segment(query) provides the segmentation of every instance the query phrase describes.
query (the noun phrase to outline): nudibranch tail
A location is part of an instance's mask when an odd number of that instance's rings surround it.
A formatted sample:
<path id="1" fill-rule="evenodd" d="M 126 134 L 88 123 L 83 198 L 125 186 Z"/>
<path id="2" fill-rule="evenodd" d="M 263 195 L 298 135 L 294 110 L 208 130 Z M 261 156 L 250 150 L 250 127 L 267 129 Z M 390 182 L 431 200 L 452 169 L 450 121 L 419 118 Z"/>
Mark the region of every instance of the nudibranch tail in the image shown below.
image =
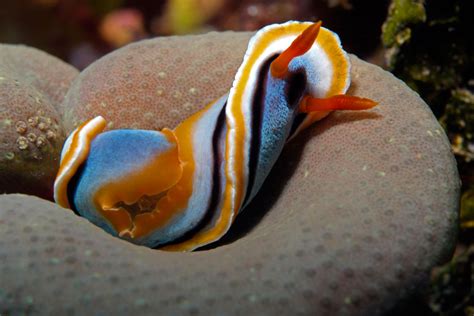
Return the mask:
<path id="1" fill-rule="evenodd" d="M 270 68 L 272 75 L 277 78 L 283 78 L 287 75 L 289 63 L 296 57 L 300 56 L 304 54 L 311 48 L 319 33 L 322 22 L 320 21 L 313 24 L 308 27 L 292 42 L 290 46 L 277 57 L 272 63 Z"/>
<path id="2" fill-rule="evenodd" d="M 304 97 L 300 103 L 300 112 L 307 113 L 317 111 L 324 111 L 347 110 L 366 110 L 371 108 L 377 105 L 377 102 L 370 99 L 353 96 L 345 95 L 337 95 L 327 98 L 316 98 L 309 96 Z"/>
<path id="3" fill-rule="evenodd" d="M 54 199 L 59 205 L 66 208 L 70 208 L 68 197 L 67 187 L 70 180 L 74 175 L 79 167 L 86 159 L 89 153 L 91 141 L 100 133 L 103 131 L 106 126 L 106 122 L 104 118 L 99 116 L 81 124 L 68 138 L 62 150 L 60 167 L 54 183 Z"/>
<path id="4" fill-rule="evenodd" d="M 184 121 L 174 130 L 164 129 L 160 132 L 140 130 L 116 130 L 88 135 L 87 141 L 77 142 L 78 135 L 82 136 L 93 127 L 96 121 L 106 124 L 103 118 L 91 120 L 76 130 L 69 138 L 61 164 L 61 172 L 56 181 L 58 204 L 62 193 L 68 204 L 64 207 L 69 207 L 110 233 L 138 244 L 154 247 L 176 240 L 199 225 L 208 212 L 213 195 L 216 177 L 214 167 L 215 137 L 209 137 L 209 132 L 220 130 L 218 120 L 226 103 L 227 95 Z M 66 172 L 72 173 L 68 179 L 61 175 Z M 69 158 L 74 152 L 81 152 L 82 156 L 76 154 Z M 75 166 L 75 170 L 69 170 L 71 166 Z"/>
<path id="5" fill-rule="evenodd" d="M 137 133 L 137 131 L 114 131 L 100 135 L 98 142 L 104 142 L 104 138 L 110 142 L 119 136 L 125 141 L 125 146 L 115 145 L 115 157 L 105 156 L 99 152 L 90 154 L 89 161 L 100 160 L 107 161 L 108 168 L 114 169 L 114 162 L 108 160 L 120 161 L 123 166 L 123 170 L 114 170 L 117 176 L 106 180 L 102 179 L 101 183 L 97 185 L 93 195 L 92 200 L 97 210 L 113 227 L 119 236 L 138 239 L 149 234 L 166 224 L 179 208 L 180 199 L 169 202 L 172 198 L 170 192 L 183 177 L 183 168 L 178 152 L 178 147 L 174 133 L 167 128 L 159 132 Z M 148 152 L 147 156 L 141 159 L 137 157 L 135 159 L 140 161 L 139 165 L 130 160 L 128 147 L 136 148 L 139 143 L 148 143 L 149 148 L 142 151 Z M 92 186 L 94 182 L 89 180 L 88 186 Z M 127 145 L 132 141 L 136 145 Z M 102 153 L 107 147 L 103 145 Z"/>

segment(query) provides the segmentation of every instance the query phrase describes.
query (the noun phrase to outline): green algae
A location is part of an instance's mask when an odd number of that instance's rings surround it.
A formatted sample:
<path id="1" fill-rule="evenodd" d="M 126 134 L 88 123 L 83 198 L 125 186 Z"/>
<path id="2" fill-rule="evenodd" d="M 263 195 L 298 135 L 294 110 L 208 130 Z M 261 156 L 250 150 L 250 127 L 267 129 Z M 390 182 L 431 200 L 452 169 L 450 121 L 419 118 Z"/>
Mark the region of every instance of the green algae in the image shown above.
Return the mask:
<path id="1" fill-rule="evenodd" d="M 411 30 L 410 25 L 421 23 L 426 21 L 426 15 L 422 1 L 402 0 L 394 0 L 390 5 L 388 17 L 382 28 L 382 42 L 387 47 L 401 46 L 401 45 L 411 38 Z"/>

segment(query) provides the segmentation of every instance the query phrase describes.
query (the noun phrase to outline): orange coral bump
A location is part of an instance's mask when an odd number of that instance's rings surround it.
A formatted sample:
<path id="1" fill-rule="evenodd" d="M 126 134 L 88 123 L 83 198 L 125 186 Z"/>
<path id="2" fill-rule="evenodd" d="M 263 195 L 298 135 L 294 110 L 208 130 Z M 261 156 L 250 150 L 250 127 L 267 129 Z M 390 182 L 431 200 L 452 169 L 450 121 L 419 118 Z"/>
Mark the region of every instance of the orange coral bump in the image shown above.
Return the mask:
<path id="1" fill-rule="evenodd" d="M 271 67 L 271 73 L 273 77 L 278 78 L 284 78 L 287 73 L 289 64 L 293 58 L 300 56 L 306 53 L 312 46 L 318 35 L 322 22 L 320 21 L 313 24 L 304 30 L 292 43 L 288 48 L 284 51 L 272 62 Z"/>

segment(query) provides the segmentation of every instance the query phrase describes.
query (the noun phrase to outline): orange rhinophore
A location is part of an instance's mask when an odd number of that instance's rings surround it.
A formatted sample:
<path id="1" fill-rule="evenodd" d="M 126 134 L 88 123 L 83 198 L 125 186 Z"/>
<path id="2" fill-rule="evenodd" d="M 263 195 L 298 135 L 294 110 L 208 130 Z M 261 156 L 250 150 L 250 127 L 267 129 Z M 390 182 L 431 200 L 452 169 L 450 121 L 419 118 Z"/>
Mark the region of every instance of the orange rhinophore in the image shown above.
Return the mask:
<path id="1" fill-rule="evenodd" d="M 322 22 L 320 21 L 313 24 L 306 28 L 292 43 L 288 48 L 284 51 L 272 62 L 271 67 L 271 72 L 274 77 L 283 78 L 285 77 L 288 71 L 288 66 L 291 61 L 296 57 L 300 56 L 304 54 L 311 48 L 319 33 Z"/>
<path id="2" fill-rule="evenodd" d="M 304 113 L 319 111 L 351 110 L 366 110 L 371 108 L 377 105 L 377 102 L 366 98 L 362 98 L 354 96 L 344 95 L 337 95 L 327 98 L 316 98 L 309 96 L 305 96 L 300 103 L 300 111 Z"/>

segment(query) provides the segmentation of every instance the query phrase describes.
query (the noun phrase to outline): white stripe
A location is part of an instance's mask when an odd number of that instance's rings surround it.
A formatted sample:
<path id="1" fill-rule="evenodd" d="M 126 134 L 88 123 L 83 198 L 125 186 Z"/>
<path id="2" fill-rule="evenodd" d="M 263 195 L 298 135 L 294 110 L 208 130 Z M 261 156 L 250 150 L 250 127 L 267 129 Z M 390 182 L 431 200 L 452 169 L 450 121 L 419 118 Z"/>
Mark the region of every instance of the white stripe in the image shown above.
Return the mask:
<path id="1" fill-rule="evenodd" d="M 66 181 L 65 177 L 69 175 L 72 171 L 71 169 L 76 165 L 76 161 L 79 159 L 81 154 L 84 150 L 87 143 L 90 143 L 91 140 L 87 138 L 87 134 L 95 129 L 100 125 L 105 123 L 105 119 L 101 116 L 97 116 L 80 129 L 76 129 L 68 138 L 66 141 L 62 151 L 61 156 L 60 169 L 62 166 L 63 160 L 65 156 L 68 151 L 73 150 L 73 154 L 70 161 L 67 165 L 63 167 L 63 171 L 56 177 L 54 185 L 54 198 L 56 202 L 58 199 L 57 192 L 60 187 L 69 185 L 67 183 L 63 183 Z M 74 138 L 76 133 L 79 133 L 78 144 L 77 148 L 71 148 L 72 143 L 72 139 Z M 70 179 L 73 175 L 68 178 Z"/>

